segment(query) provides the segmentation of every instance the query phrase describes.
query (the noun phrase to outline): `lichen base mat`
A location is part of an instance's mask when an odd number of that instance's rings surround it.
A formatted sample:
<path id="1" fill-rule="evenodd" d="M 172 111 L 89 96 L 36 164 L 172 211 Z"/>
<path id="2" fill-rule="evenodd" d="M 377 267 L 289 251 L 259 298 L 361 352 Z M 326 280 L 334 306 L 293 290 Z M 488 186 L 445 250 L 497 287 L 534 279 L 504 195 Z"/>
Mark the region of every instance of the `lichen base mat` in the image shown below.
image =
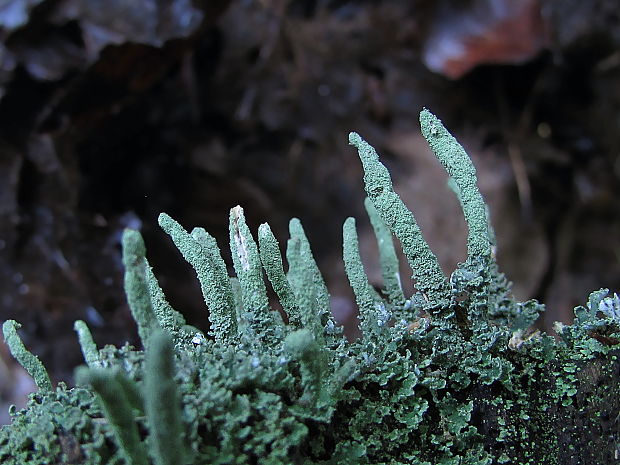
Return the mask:
<path id="1" fill-rule="evenodd" d="M 348 343 L 331 315 L 328 293 L 299 220 L 293 218 L 286 250 L 287 272 L 278 245 L 267 223 L 260 226 L 256 242 L 245 222 L 242 208 L 236 206 L 230 214 L 230 245 L 236 277 L 230 277 L 215 239 L 199 227 L 190 233 L 164 213 L 158 222 L 197 273 L 209 314 L 210 331 L 206 334 L 186 324 L 183 316 L 168 303 L 145 256 L 145 246 L 138 231 L 126 230 L 123 239 L 126 294 L 144 349 L 97 347 L 84 321 L 74 324 L 87 365 L 76 370 L 77 387 L 70 389 L 61 382 L 55 389 L 42 363 L 24 347 L 17 333 L 19 324 L 9 319 L 2 330 L 13 355 L 35 379 L 38 388 L 23 411 L 12 411 L 12 424 L 0 428 L 0 464 L 131 464 L 135 465 L 232 464 L 410 464 L 477 465 L 498 463 L 543 465 L 612 464 L 619 460 L 620 368 L 615 347 L 620 340 L 620 298 L 604 289 L 592 293 L 586 305 L 576 308 L 574 325 L 557 325 L 557 339 L 532 328 L 544 306 L 534 301 L 516 302 L 494 259 L 494 240 L 472 162 L 437 118 L 425 109 L 420 116 L 422 133 L 451 178 L 450 185 L 460 200 L 468 227 L 468 258 L 446 277 L 422 235 L 414 217 L 394 191 L 390 177 L 373 148 L 354 132 L 349 136 L 363 164 L 367 197 L 366 206 L 377 240 L 385 287 L 379 291 L 369 284 L 359 253 L 355 219 L 347 219 L 342 230 L 344 266 L 359 308 L 361 338 Z M 410 265 L 417 292 L 408 298 L 403 292 L 393 237 L 397 238 Z M 285 316 L 269 305 L 264 274 L 277 295 Z"/>

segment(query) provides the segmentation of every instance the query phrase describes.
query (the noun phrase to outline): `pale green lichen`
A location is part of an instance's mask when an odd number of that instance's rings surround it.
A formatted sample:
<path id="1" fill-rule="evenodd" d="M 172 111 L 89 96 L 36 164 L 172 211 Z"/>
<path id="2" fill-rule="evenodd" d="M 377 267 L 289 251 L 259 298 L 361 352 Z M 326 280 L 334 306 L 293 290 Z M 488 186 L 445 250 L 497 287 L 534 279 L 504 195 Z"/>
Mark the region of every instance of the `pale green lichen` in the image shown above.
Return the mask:
<path id="1" fill-rule="evenodd" d="M 146 355 L 145 365 L 144 396 L 144 405 L 149 431 L 149 444 L 156 465 L 188 464 L 192 462 L 185 449 L 183 433 L 182 406 L 176 379 L 175 358 L 171 338 L 166 332 L 158 331 L 152 337 L 152 343 Z"/>
<path id="2" fill-rule="evenodd" d="M 284 271 L 282 259 L 278 243 L 269 226 L 266 222 L 259 226 L 258 235 L 260 253 L 260 257 L 267 276 L 273 288 L 277 295 L 285 313 L 289 319 L 289 324 L 298 328 L 302 327 L 303 317 L 295 296 Z"/>
<path id="3" fill-rule="evenodd" d="M 237 322 L 230 283 L 226 272 L 221 270 L 222 260 L 215 240 L 211 238 L 200 230 L 196 230 L 193 235 L 188 234 L 179 224 L 163 212 L 159 217 L 159 223 L 162 228 L 171 238 L 185 259 L 195 270 L 200 283 L 203 296 L 209 311 L 209 318 L 211 325 L 211 333 L 218 341 L 234 343 L 237 337 Z M 158 296 L 158 301 L 169 307 L 161 292 L 157 291 L 151 294 Z"/>
<path id="4" fill-rule="evenodd" d="M 26 349 L 16 331 L 22 326 L 14 320 L 8 320 L 3 323 L 3 333 L 4 339 L 12 355 L 30 375 L 34 380 L 39 390 L 52 390 L 52 385 L 48 374 L 44 366 L 38 358 Z"/>
<path id="5" fill-rule="evenodd" d="M 147 265 L 145 257 L 146 251 L 143 239 L 138 232 L 129 229 L 124 232 L 122 239 L 123 253 L 123 261 L 125 268 L 125 278 L 124 282 L 127 299 L 133 317 L 137 324 L 139 336 L 145 347 L 148 343 L 148 339 L 152 331 L 159 327 L 152 305 L 146 274 Z"/>
<path id="6" fill-rule="evenodd" d="M 420 120 L 421 130 L 431 149 L 454 182 L 468 227 L 468 260 L 489 259 L 491 251 L 491 237 L 489 233 L 486 205 L 477 186 L 476 170 L 471 160 L 463 148 L 453 136 L 448 132 L 439 119 L 425 108 L 420 114 Z"/>
<path id="7" fill-rule="evenodd" d="M 293 359 L 299 361 L 301 368 L 302 381 L 305 387 L 305 391 L 300 399 L 300 403 L 308 405 L 314 403 L 318 400 L 319 393 L 325 385 L 324 380 L 326 376 L 325 370 L 328 366 L 325 359 L 325 354 L 321 352 L 323 350 L 317 343 L 311 331 L 307 329 L 300 329 L 289 334 L 284 341 L 283 347 L 284 351 Z"/>
<path id="8" fill-rule="evenodd" d="M 11 465 L 67 464 L 145 464 L 375 465 L 490 465 L 496 463 L 563 465 L 615 463 L 620 441 L 615 420 L 620 417 L 620 365 L 614 345 L 620 342 L 619 299 L 604 289 L 592 293 L 587 304 L 576 308 L 575 325 L 557 325 L 558 340 L 531 327 L 544 307 L 538 301 L 516 302 L 493 259 L 486 209 L 476 186 L 475 170 L 458 144 L 435 117 L 424 111 L 421 116 L 422 131 L 451 177 L 468 223 L 469 259 L 445 278 L 409 211 L 392 188 L 389 176 L 372 148 L 357 135 L 350 136 L 363 162 L 368 196 L 366 207 L 377 238 L 386 298 L 371 286 L 362 264 L 354 218 L 348 218 L 343 227 L 343 254 L 345 267 L 360 313 L 361 338 L 348 343 L 331 315 L 329 295 L 299 220 L 291 220 L 286 254 L 287 272 L 276 240 L 267 224 L 259 226 L 257 247 L 239 206 L 230 212 L 230 244 L 236 276 L 230 278 L 214 238 L 198 227 L 189 234 L 167 215 L 160 215 L 160 224 L 196 271 L 208 307 L 211 330 L 206 337 L 169 305 L 145 257 L 144 244 L 138 232 L 125 231 L 123 248 L 128 298 L 145 350 L 140 352 L 129 346 L 98 348 L 84 322 L 75 323 L 86 364 L 76 372 L 78 387 L 69 390 L 61 383 L 54 390 L 42 364 L 24 348 L 12 320 L 2 326 L 12 353 L 35 379 L 39 388 L 23 411 L 12 410 L 12 425 L 0 428 L 0 463 Z M 398 237 L 413 269 L 418 293 L 406 298 L 402 290 L 391 233 Z M 285 325 L 276 307 L 269 304 L 265 273 L 287 317 Z"/>
<path id="9" fill-rule="evenodd" d="M 168 332 L 172 337 L 176 345 L 188 345 L 194 337 L 204 337 L 201 331 L 191 325 L 187 325 L 184 317 L 169 304 L 147 260 L 146 272 L 149 292 L 151 298 L 153 310 L 160 327 Z"/>
<path id="10" fill-rule="evenodd" d="M 263 269 L 257 246 L 246 223 L 242 208 L 238 206 L 230 210 L 230 245 L 235 271 L 239 281 L 241 292 L 241 298 L 245 312 L 244 318 L 248 321 L 256 342 L 261 342 L 268 345 L 277 343 L 283 336 L 283 322 L 278 312 L 270 308 L 263 276 Z"/>
<path id="11" fill-rule="evenodd" d="M 148 465 L 148 458 L 145 445 L 141 440 L 136 421 L 134 407 L 131 402 L 126 387 L 131 381 L 127 379 L 125 374 L 119 370 L 87 369 L 81 369 L 76 373 L 77 383 L 90 386 L 99 398 L 102 409 L 123 457 L 129 465 Z"/>
<path id="12" fill-rule="evenodd" d="M 77 320 L 74 324 L 74 329 L 78 334 L 78 339 L 84 359 L 87 365 L 92 368 L 98 367 L 100 362 L 99 355 L 99 351 L 88 327 L 85 322 L 81 320 Z"/>
<path id="13" fill-rule="evenodd" d="M 436 257 L 424 239 L 421 231 L 412 213 L 393 189 L 391 178 L 385 166 L 380 162 L 376 150 L 356 133 L 350 133 L 349 138 L 349 143 L 357 148 L 364 171 L 364 180 L 368 197 L 382 219 L 399 240 L 413 272 L 417 288 L 431 300 L 443 297 L 447 288 L 447 281 L 440 267 Z"/>
<path id="14" fill-rule="evenodd" d="M 355 225 L 355 218 L 347 218 L 343 226 L 343 259 L 345 267 L 345 271 L 354 294 L 359 311 L 360 321 L 360 329 L 364 332 L 371 334 L 380 332 L 387 324 L 391 317 L 383 300 L 369 283 L 362 261 L 359 250 L 358 238 Z"/>
<path id="15" fill-rule="evenodd" d="M 293 218 L 289 224 L 289 230 L 290 238 L 287 244 L 286 258 L 289 266 L 287 278 L 294 293 L 301 313 L 302 325 L 310 329 L 318 340 L 322 340 L 327 336 L 333 336 L 339 333 L 330 310 L 330 297 L 324 280 L 313 256 L 309 243 L 299 219 Z"/>
<path id="16" fill-rule="evenodd" d="M 369 198 L 366 198 L 364 204 L 372 226 L 377 242 L 379 253 L 381 270 L 385 288 L 385 292 L 390 302 L 396 305 L 404 305 L 405 301 L 405 297 L 402 289 L 402 285 L 400 277 L 399 263 L 393 241 L 392 234 L 383 221 Z"/>

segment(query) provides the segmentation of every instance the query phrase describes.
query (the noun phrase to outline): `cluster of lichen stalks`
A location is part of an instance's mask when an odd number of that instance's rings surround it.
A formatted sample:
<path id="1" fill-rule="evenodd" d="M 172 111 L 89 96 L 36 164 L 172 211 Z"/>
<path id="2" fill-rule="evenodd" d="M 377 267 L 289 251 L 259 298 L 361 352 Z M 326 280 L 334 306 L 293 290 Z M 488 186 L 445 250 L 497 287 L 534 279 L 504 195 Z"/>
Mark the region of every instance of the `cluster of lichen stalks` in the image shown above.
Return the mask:
<path id="1" fill-rule="evenodd" d="M 42 363 L 22 346 L 14 320 L 3 323 L 4 337 L 14 356 L 34 378 L 38 387 L 25 410 L 13 413 L 13 423 L 0 429 L 0 462 L 10 464 L 62 463 L 159 465 L 206 464 L 480 464 L 507 463 L 534 464 L 609 463 L 616 452 L 617 430 L 601 419 L 618 416 L 617 367 L 611 347 L 604 342 L 618 325 L 613 313 L 600 317 L 600 309 L 620 307 L 604 290 L 593 294 L 587 307 L 579 307 L 577 325 L 558 328 L 561 340 L 530 330 L 543 306 L 533 301 L 518 304 L 510 296 L 508 283 L 496 269 L 486 207 L 477 188 L 475 169 L 465 152 L 434 115 L 424 109 L 420 117 L 423 135 L 451 178 L 450 186 L 460 200 L 468 226 L 468 259 L 446 278 L 411 213 L 393 189 L 389 174 L 372 147 L 354 133 L 349 136 L 362 161 L 367 195 L 366 206 L 378 243 L 384 288 L 380 294 L 369 283 L 360 258 L 354 218 L 348 218 L 343 227 L 343 253 L 346 273 L 355 294 L 362 337 L 348 344 L 330 313 L 329 296 L 299 220 L 291 220 L 286 255 L 289 269 L 285 273 L 278 243 L 267 224 L 260 225 L 256 244 L 238 206 L 230 211 L 230 245 L 236 277 L 230 278 L 215 239 L 199 227 L 189 233 L 164 213 L 159 223 L 197 273 L 209 313 L 210 329 L 206 337 L 168 304 L 146 259 L 144 244 L 138 232 L 127 230 L 122 238 L 126 293 L 145 351 L 127 346 L 98 349 L 84 321 L 75 324 L 87 366 L 76 370 L 77 387 L 69 390 L 62 382 L 55 390 Z M 417 293 L 409 298 L 403 295 L 392 234 L 399 240 L 413 273 Z M 284 315 L 270 306 L 264 273 L 279 300 Z"/>

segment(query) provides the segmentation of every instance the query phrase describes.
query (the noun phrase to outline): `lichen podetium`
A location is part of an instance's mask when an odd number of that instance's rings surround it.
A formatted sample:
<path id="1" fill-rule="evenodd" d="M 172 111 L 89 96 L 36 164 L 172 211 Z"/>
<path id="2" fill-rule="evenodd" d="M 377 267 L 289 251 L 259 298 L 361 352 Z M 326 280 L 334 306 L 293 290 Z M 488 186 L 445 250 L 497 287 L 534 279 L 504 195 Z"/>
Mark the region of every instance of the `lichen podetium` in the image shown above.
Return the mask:
<path id="1" fill-rule="evenodd" d="M 349 135 L 363 165 L 367 197 L 365 204 L 378 244 L 384 289 L 378 291 L 369 283 L 360 254 L 355 218 L 348 218 L 343 227 L 344 268 L 359 306 L 361 338 L 348 343 L 330 312 L 330 297 L 299 219 L 292 219 L 284 261 L 277 241 L 267 224 L 260 225 L 256 242 L 238 206 L 230 214 L 230 246 L 236 276 L 230 277 L 215 239 L 200 227 L 189 232 L 164 213 L 158 221 L 195 271 L 202 289 L 210 325 L 207 335 L 192 326 L 168 303 L 146 258 L 144 244 L 138 231 L 126 231 L 123 240 L 126 294 L 144 348 L 106 346 L 99 349 L 84 321 L 75 325 L 86 363 L 76 371 L 77 386 L 69 390 L 62 382 L 54 388 L 42 363 L 23 346 L 14 320 L 3 323 L 4 337 L 14 356 L 34 378 L 38 388 L 23 411 L 12 411 L 12 424 L 0 428 L 0 462 L 4 464 L 156 464 L 289 464 L 330 465 L 347 464 L 488 465 L 497 463 L 542 465 L 617 464 L 620 372 L 615 346 L 620 340 L 620 299 L 604 289 L 592 293 L 586 305 L 575 308 L 575 324 L 557 326 L 557 339 L 533 329 L 533 325 L 544 307 L 536 301 L 518 302 L 511 296 L 509 283 L 497 269 L 491 249 L 494 240 L 472 162 L 457 141 L 427 109 L 420 114 L 421 131 L 451 179 L 451 188 L 459 198 L 468 227 L 468 259 L 446 277 L 412 215 L 394 189 L 389 174 L 374 149 L 356 133 Z M 416 293 L 405 296 L 393 237 L 397 238 L 412 270 Z M 269 303 L 265 276 L 281 302 L 278 308 Z"/>

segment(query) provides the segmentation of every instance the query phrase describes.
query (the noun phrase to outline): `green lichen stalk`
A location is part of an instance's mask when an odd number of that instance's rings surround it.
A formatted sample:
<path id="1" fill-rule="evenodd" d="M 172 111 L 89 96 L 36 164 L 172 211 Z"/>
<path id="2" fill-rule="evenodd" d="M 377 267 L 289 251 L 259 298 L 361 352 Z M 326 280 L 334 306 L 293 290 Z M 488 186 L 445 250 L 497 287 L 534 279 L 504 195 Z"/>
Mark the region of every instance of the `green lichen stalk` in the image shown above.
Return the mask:
<path id="1" fill-rule="evenodd" d="M 149 463 L 145 445 L 141 440 L 135 416 L 135 412 L 129 397 L 129 393 L 125 385 L 132 381 L 126 380 L 120 380 L 126 376 L 121 372 L 116 370 L 84 369 L 77 370 L 76 377 L 79 384 L 90 386 L 97 395 L 106 419 L 109 423 L 111 431 L 119 448 L 120 454 L 129 465 L 145 465 Z"/>
<path id="2" fill-rule="evenodd" d="M 38 358 L 26 349 L 16 331 L 22 326 L 14 320 L 8 320 L 3 323 L 3 331 L 4 339 L 12 355 L 30 375 L 34 380 L 39 390 L 52 390 L 52 384 L 48 374 L 44 366 Z"/>
<path id="3" fill-rule="evenodd" d="M 125 291 L 145 349 L 97 347 L 87 326 L 79 320 L 75 326 L 87 366 L 76 370 L 77 387 L 70 389 L 60 382 L 55 390 L 41 362 L 25 348 L 17 333 L 19 325 L 11 319 L 3 324 L 4 337 L 13 355 L 34 378 L 39 388 L 22 411 L 11 410 L 13 424 L 0 427 L 0 463 L 10 465 L 70 464 L 85 465 L 257 464 L 262 465 L 493 465 L 497 464 L 548 465 L 616 464 L 620 455 L 620 361 L 620 297 L 604 288 L 591 294 L 586 305 L 575 308 L 575 324 L 556 324 L 557 338 L 539 332 L 533 326 L 544 307 L 536 301 L 518 302 L 510 295 L 510 285 L 498 271 L 491 252 L 492 239 L 485 206 L 476 184 L 476 171 L 460 145 L 427 109 L 420 116 L 423 135 L 448 173 L 468 224 L 468 260 L 445 277 L 410 211 L 394 191 L 389 175 L 372 147 L 353 132 L 350 137 L 363 164 L 367 196 L 366 207 L 377 241 L 384 284 L 379 292 L 370 284 L 365 271 L 353 217 L 343 224 L 343 264 L 359 309 L 361 337 L 348 342 L 331 314 L 329 294 L 299 219 L 291 220 L 285 260 L 267 223 L 258 228 L 258 246 L 239 206 L 232 209 L 230 217 L 230 246 L 235 276 L 230 276 L 215 239 L 199 227 L 189 233 L 164 213 L 159 223 L 197 273 L 206 304 L 205 333 L 188 325 L 166 299 L 145 256 L 144 242 L 137 231 L 124 232 Z M 411 296 L 403 294 L 393 236 L 399 240 L 413 272 L 418 292 Z M 280 301 L 278 306 L 269 301 L 265 276 Z"/>
<path id="4" fill-rule="evenodd" d="M 313 256 L 309 242 L 299 219 L 293 217 L 289 224 L 290 239 L 288 241 L 286 255 L 289 267 L 287 277 L 300 309 L 302 325 L 312 331 L 317 340 L 322 340 L 326 337 L 336 336 L 339 332 L 330 311 L 330 296 L 324 280 Z"/>
<path id="5" fill-rule="evenodd" d="M 153 309 L 148 284 L 146 280 L 147 270 L 148 265 L 145 258 L 146 251 L 143 239 L 137 231 L 127 229 L 124 231 L 122 240 L 123 252 L 123 261 L 125 268 L 125 289 L 129 306 L 133 316 L 138 326 L 138 333 L 143 344 L 146 348 L 151 333 L 159 326 Z"/>
<path id="6" fill-rule="evenodd" d="M 477 186 L 476 170 L 471 160 L 463 148 L 453 136 L 448 132 L 439 119 L 425 108 L 420 114 L 420 123 L 422 133 L 437 158 L 446 170 L 454 182 L 469 230 L 468 235 L 468 258 L 472 260 L 481 259 L 488 260 L 491 252 L 491 236 L 488 229 L 488 223 L 486 205 Z"/>
<path id="7" fill-rule="evenodd" d="M 249 327 L 253 333 L 253 338 L 266 344 L 275 344 L 282 340 L 282 320 L 279 314 L 270 308 L 263 276 L 263 268 L 257 246 L 245 221 L 243 209 L 238 206 L 230 210 L 230 244 L 234 267 L 239 281 L 243 306 L 245 310 L 243 318 L 249 320 Z"/>
<path id="8" fill-rule="evenodd" d="M 399 268 L 399 263 L 393 242 L 393 236 L 383 221 L 374 207 L 370 199 L 366 198 L 364 204 L 377 240 L 380 259 L 380 264 L 385 287 L 385 291 L 390 302 L 397 305 L 403 305 L 405 301 L 405 297 L 402 288 L 400 273 Z"/>
<path id="9" fill-rule="evenodd" d="M 268 224 L 264 223 L 259 226 L 258 232 L 258 236 L 260 248 L 260 258 L 268 278 L 282 305 L 284 312 L 289 316 L 289 324 L 298 328 L 302 327 L 304 320 L 292 289 L 284 271 L 283 266 L 282 258 L 277 241 Z"/>
<path id="10" fill-rule="evenodd" d="M 226 273 L 221 271 L 222 261 L 215 240 L 202 231 L 198 230 L 191 235 L 186 232 L 181 225 L 163 212 L 159 217 L 159 223 L 162 228 L 171 238 L 185 259 L 195 270 L 200 283 L 205 302 L 209 310 L 209 318 L 211 325 L 211 333 L 216 340 L 229 344 L 234 344 L 237 337 L 237 323 L 231 286 Z"/>
<path id="11" fill-rule="evenodd" d="M 100 365 L 99 352 L 88 327 L 84 321 L 79 320 L 74 323 L 74 328 L 78 335 L 79 342 L 85 362 L 91 368 L 95 368 Z"/>
<path id="12" fill-rule="evenodd" d="M 145 410 L 150 433 L 150 440 L 152 453 L 156 465 L 182 465 L 190 462 L 185 451 L 182 417 L 181 402 L 175 378 L 176 371 L 172 341 L 169 335 L 162 331 L 157 331 L 152 337 L 152 343 L 146 355 L 144 388 Z"/>
<path id="13" fill-rule="evenodd" d="M 355 218 L 347 218 L 343 226 L 343 259 L 346 273 L 355 296 L 359 310 L 360 318 L 360 327 L 363 332 L 374 333 L 380 332 L 388 322 L 391 317 L 390 313 L 386 310 L 386 306 L 382 299 L 370 284 L 366 275 L 359 250 L 358 238 L 355 225 Z"/>
<path id="14" fill-rule="evenodd" d="M 349 143 L 357 148 L 364 171 L 364 180 L 368 197 L 379 214 L 381 218 L 400 241 L 404 252 L 412 269 L 417 288 L 432 300 L 443 296 L 447 288 L 447 281 L 440 267 L 436 257 L 424 239 L 421 231 L 412 213 L 393 189 L 391 178 L 387 169 L 380 161 L 375 149 L 364 140 L 356 133 L 350 133 L 349 138 Z"/>

